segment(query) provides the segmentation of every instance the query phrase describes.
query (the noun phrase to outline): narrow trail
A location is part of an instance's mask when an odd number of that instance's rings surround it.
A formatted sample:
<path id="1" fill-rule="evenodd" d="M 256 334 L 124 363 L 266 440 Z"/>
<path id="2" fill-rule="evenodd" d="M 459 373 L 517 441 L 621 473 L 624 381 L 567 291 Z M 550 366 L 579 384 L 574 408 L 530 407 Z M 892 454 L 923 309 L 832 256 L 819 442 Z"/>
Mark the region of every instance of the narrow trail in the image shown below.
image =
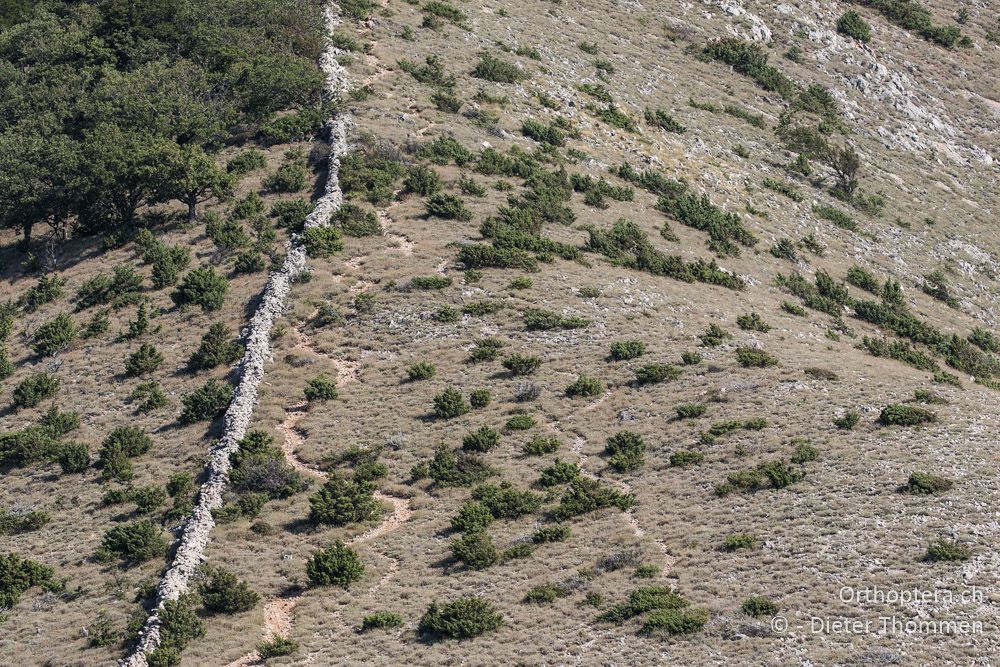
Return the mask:
<path id="1" fill-rule="evenodd" d="M 336 380 L 338 385 L 350 382 L 360 381 L 360 363 L 334 357 L 319 349 L 298 325 L 292 324 L 291 329 L 295 341 L 293 349 L 304 350 L 325 358 L 336 368 L 337 374 Z M 304 410 L 301 405 L 295 410 Z"/>
<path id="2" fill-rule="evenodd" d="M 302 474 L 318 479 L 325 479 L 327 475 L 316 467 L 301 460 L 295 452 L 304 444 L 304 438 L 297 424 L 307 415 L 304 405 L 288 408 L 285 420 L 276 428 L 283 436 L 281 446 L 287 463 Z M 263 627 L 261 635 L 261 641 L 270 641 L 279 637 L 288 638 L 292 632 L 294 610 L 300 600 L 302 592 L 294 595 L 272 598 L 265 602 Z M 381 503 L 391 505 L 392 512 L 379 524 L 348 541 L 347 545 L 355 545 L 370 541 L 395 531 L 411 518 L 413 514 L 409 499 L 392 496 L 376 491 L 373 496 Z M 367 592 L 370 598 L 399 570 L 399 560 L 388 555 L 389 566 L 379 579 Z M 225 667 L 250 667 L 264 663 L 255 649 L 235 661 L 228 663 Z M 309 656 L 306 662 L 313 662 L 314 656 Z"/>

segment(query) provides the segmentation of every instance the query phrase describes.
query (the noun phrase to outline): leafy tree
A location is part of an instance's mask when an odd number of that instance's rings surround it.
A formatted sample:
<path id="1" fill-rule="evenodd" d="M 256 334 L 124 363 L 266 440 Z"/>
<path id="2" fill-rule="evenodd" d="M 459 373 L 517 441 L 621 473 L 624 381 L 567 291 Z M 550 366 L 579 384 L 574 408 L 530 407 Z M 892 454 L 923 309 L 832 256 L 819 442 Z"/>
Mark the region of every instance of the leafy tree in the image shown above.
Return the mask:
<path id="1" fill-rule="evenodd" d="M 214 158 L 205 152 L 201 147 L 192 145 L 178 146 L 174 145 L 169 155 L 166 182 L 164 186 L 166 195 L 179 200 L 188 207 L 188 222 L 194 222 L 197 218 L 197 205 L 214 197 L 222 200 L 232 195 L 233 179 L 227 172 L 218 166 Z"/>
<path id="2" fill-rule="evenodd" d="M 307 575 L 311 583 L 315 585 L 335 585 L 348 589 L 350 584 L 360 579 L 364 573 L 364 566 L 356 552 L 338 541 L 334 546 L 320 551 L 314 554 L 307 563 L 306 568 Z"/>

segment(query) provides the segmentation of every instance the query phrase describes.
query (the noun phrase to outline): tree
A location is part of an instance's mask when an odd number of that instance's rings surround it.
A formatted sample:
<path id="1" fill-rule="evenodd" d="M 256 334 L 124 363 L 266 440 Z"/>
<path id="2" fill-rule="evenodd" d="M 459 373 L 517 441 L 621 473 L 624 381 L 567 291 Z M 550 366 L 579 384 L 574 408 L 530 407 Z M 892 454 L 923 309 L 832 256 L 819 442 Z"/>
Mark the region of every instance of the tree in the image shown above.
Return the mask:
<path id="1" fill-rule="evenodd" d="M 165 197 L 177 198 L 188 207 L 188 222 L 194 222 L 197 218 L 197 205 L 213 197 L 223 200 L 231 196 L 234 183 L 231 175 L 217 165 L 216 161 L 199 146 L 191 145 L 180 146 L 172 144 L 164 193 Z"/>
<path id="2" fill-rule="evenodd" d="M 830 150 L 829 163 L 835 174 L 838 188 L 848 195 L 853 195 L 858 185 L 857 177 L 861 166 L 860 156 L 852 146 L 847 145 L 843 147 L 835 147 Z"/>

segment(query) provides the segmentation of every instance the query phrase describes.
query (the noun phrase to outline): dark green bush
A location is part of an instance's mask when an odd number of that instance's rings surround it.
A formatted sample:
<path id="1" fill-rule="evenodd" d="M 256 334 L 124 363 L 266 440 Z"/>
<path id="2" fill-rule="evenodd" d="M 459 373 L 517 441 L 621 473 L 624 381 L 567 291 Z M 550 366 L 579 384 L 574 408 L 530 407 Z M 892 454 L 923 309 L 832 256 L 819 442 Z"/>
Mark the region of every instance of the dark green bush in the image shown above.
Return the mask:
<path id="1" fill-rule="evenodd" d="M 335 381 L 325 376 L 321 375 L 309 380 L 304 390 L 304 395 L 307 401 L 311 402 L 320 401 L 337 399 L 338 393 Z"/>
<path id="2" fill-rule="evenodd" d="M 333 546 L 315 553 L 306 564 L 306 573 L 311 583 L 316 586 L 333 585 L 348 589 L 350 584 L 360 579 L 364 573 L 364 566 L 356 552 L 339 541 Z"/>
<path id="3" fill-rule="evenodd" d="M 464 503 L 456 516 L 452 518 L 451 523 L 452 530 L 463 532 L 481 531 L 488 527 L 494 520 L 493 515 L 485 504 L 475 500 L 471 500 Z"/>
<path id="4" fill-rule="evenodd" d="M 137 350 L 126 358 L 125 365 L 125 375 L 129 377 L 138 377 L 155 371 L 162 365 L 164 358 L 162 354 L 151 344 L 142 344 Z"/>
<path id="5" fill-rule="evenodd" d="M 201 267 L 193 270 L 186 275 L 176 291 L 171 294 L 171 298 L 176 305 L 181 308 L 191 305 L 198 305 L 205 311 L 212 311 L 219 310 L 223 305 L 225 295 L 228 289 L 228 281 L 211 267 Z"/>
<path id="6" fill-rule="evenodd" d="M 634 503 L 634 497 L 629 494 L 623 494 L 595 479 L 587 477 L 581 477 L 572 481 L 569 488 L 562 497 L 559 505 L 554 512 L 555 518 L 560 521 L 604 508 L 615 507 L 624 511 L 631 507 Z"/>
<path id="7" fill-rule="evenodd" d="M 263 169 L 266 165 L 264 153 L 256 149 L 252 148 L 240 152 L 232 158 L 226 164 L 226 168 L 227 172 L 242 176 L 246 175 L 256 170 Z"/>
<path id="8" fill-rule="evenodd" d="M 690 603 L 675 591 L 663 586 L 646 586 L 631 591 L 626 602 L 615 605 L 598 617 L 598 621 L 621 624 L 629 619 L 653 610 L 675 610 L 687 607 Z"/>
<path id="9" fill-rule="evenodd" d="M 534 374 L 541 367 L 541 359 L 536 356 L 514 354 L 507 357 L 503 360 L 502 365 L 514 376 L 522 376 Z"/>
<path id="10" fill-rule="evenodd" d="M 205 579 L 200 583 L 198 589 L 203 605 L 208 612 L 230 614 L 242 613 L 250 610 L 260 601 L 260 596 L 244 581 L 240 581 L 234 573 L 222 567 L 209 567 L 204 568 Z"/>
<path id="11" fill-rule="evenodd" d="M 762 368 L 777 365 L 779 359 L 763 350 L 749 347 L 739 347 L 736 351 L 738 361 L 741 366 L 749 368 Z"/>
<path id="12" fill-rule="evenodd" d="M 468 221 L 472 219 L 472 214 L 466 206 L 463 200 L 459 196 L 440 193 L 432 194 L 427 200 L 426 205 L 427 215 L 445 219 L 463 221 Z"/>
<path id="13" fill-rule="evenodd" d="M 437 485 L 444 487 L 457 486 L 468 486 L 482 481 L 497 473 L 476 455 L 459 450 L 453 451 L 441 446 L 436 452 L 428 467 L 428 473 Z"/>
<path id="14" fill-rule="evenodd" d="M 634 340 L 628 340 L 624 341 L 617 341 L 611 344 L 610 355 L 612 359 L 620 361 L 633 359 L 643 355 L 646 352 L 645 345 L 642 341 Z"/>
<path id="15" fill-rule="evenodd" d="M 940 493 L 948 490 L 952 488 L 953 484 L 952 480 L 942 476 L 926 472 L 912 472 L 909 477 L 907 483 L 900 487 L 899 491 L 916 495 L 930 495 Z"/>
<path id="16" fill-rule="evenodd" d="M 263 180 L 263 187 L 271 192 L 282 193 L 291 193 L 298 192 L 306 187 L 307 175 L 306 169 L 299 164 L 285 163 L 280 166 L 275 173 L 268 176 Z"/>
<path id="17" fill-rule="evenodd" d="M 780 489 L 802 480 L 805 476 L 805 471 L 793 469 L 782 460 L 772 460 L 760 464 L 754 468 L 729 475 L 726 482 L 716 487 L 716 494 L 721 497 L 738 490 L 753 492 L 767 488 Z"/>
<path id="18" fill-rule="evenodd" d="M 552 437 L 547 437 L 537 436 L 523 445 L 522 449 L 524 453 L 528 455 L 539 456 L 554 453 L 561 445 L 560 441 L 556 438 Z"/>
<path id="19" fill-rule="evenodd" d="M 401 627 L 404 621 L 402 616 L 394 612 L 380 611 L 365 616 L 362 621 L 361 630 L 365 632 L 376 629 L 391 629 Z"/>
<path id="20" fill-rule="evenodd" d="M 484 484 L 475 488 L 472 493 L 472 498 L 483 503 L 496 519 L 514 519 L 535 511 L 541 507 L 542 497 L 538 494 L 528 491 L 523 491 L 516 489 L 508 482 L 503 482 L 499 485 Z"/>
<path id="21" fill-rule="evenodd" d="M 167 398 L 165 393 L 157 381 L 152 381 L 137 385 L 133 391 L 129 394 L 128 400 L 137 404 L 136 411 L 143 414 L 148 413 L 167 404 Z"/>
<path id="22" fill-rule="evenodd" d="M 681 404 L 675 408 L 678 419 L 696 418 L 704 415 L 707 409 L 707 406 L 703 404 Z"/>
<path id="23" fill-rule="evenodd" d="M 449 287 L 454 283 L 450 276 L 437 275 L 431 276 L 420 276 L 412 278 L 409 283 L 409 289 L 426 290 L 434 290 Z"/>
<path id="24" fill-rule="evenodd" d="M 729 551 L 735 551 L 741 549 L 749 549 L 755 547 L 757 543 L 757 537 L 747 534 L 731 534 L 726 536 L 723 542 L 723 549 Z"/>
<path id="25" fill-rule="evenodd" d="M 51 356 L 66 349 L 70 345 L 77 335 L 77 325 L 67 313 L 62 313 L 41 325 L 32 335 L 32 348 L 37 355 L 44 356 Z"/>
<path id="26" fill-rule="evenodd" d="M 19 301 L 25 312 L 30 313 L 34 312 L 40 306 L 54 301 L 63 295 L 63 290 L 66 280 L 57 276 L 47 276 L 43 275 L 38 279 L 37 283 L 26 291 Z"/>
<path id="27" fill-rule="evenodd" d="M 576 464 L 560 461 L 557 457 L 553 464 L 542 471 L 539 482 L 543 487 L 549 487 L 568 483 L 579 477 L 581 473 L 580 467 Z"/>
<path id="28" fill-rule="evenodd" d="M 186 424 L 213 419 L 225 411 L 232 397 L 233 390 L 229 384 L 215 379 L 211 379 L 194 391 L 182 397 L 182 403 L 184 407 L 180 416 L 181 423 Z"/>
<path id="29" fill-rule="evenodd" d="M 375 212 L 363 208 L 352 203 L 345 203 L 331 216 L 330 223 L 342 231 L 345 236 L 356 237 L 377 236 L 382 234 L 382 229 Z"/>
<path id="30" fill-rule="evenodd" d="M 15 408 L 28 408 L 35 407 L 44 400 L 52 396 L 58 391 L 60 384 L 59 379 L 47 373 L 43 372 L 29 376 L 16 385 L 12 394 L 12 401 Z"/>
<path id="31" fill-rule="evenodd" d="M 504 431 L 507 432 L 529 430 L 536 425 L 536 421 L 530 415 L 522 414 L 511 416 L 504 425 Z"/>
<path id="32" fill-rule="evenodd" d="M 701 464 L 704 460 L 704 456 L 701 452 L 686 450 L 680 450 L 670 455 L 670 466 L 683 467 Z"/>
<path id="33" fill-rule="evenodd" d="M 129 565 L 135 565 L 165 555 L 167 546 L 159 528 L 149 520 L 144 520 L 115 526 L 106 531 L 101 543 L 101 553 L 109 558 L 114 557 Z"/>
<path id="34" fill-rule="evenodd" d="M 310 506 L 309 518 L 312 523 L 339 526 L 366 521 L 378 516 L 382 510 L 382 506 L 374 496 L 375 484 L 370 481 L 345 479 L 334 475 L 318 491 L 309 498 Z"/>
<path id="35" fill-rule="evenodd" d="M 421 362 L 410 366 L 407 370 L 407 380 L 413 382 L 430 379 L 435 375 L 436 370 L 433 364 L 425 362 Z"/>
<path id="36" fill-rule="evenodd" d="M 778 610 L 777 605 L 772 601 L 764 597 L 758 596 L 751 596 L 744 601 L 741 605 L 741 611 L 745 614 L 754 618 L 759 618 L 765 616 L 772 616 L 776 614 Z"/>
<path id="37" fill-rule="evenodd" d="M 749 330 L 767 333 L 772 327 L 765 322 L 757 312 L 750 313 L 741 315 L 737 317 L 737 323 L 740 328 L 744 330 Z"/>
<path id="38" fill-rule="evenodd" d="M 480 54 L 480 59 L 472 73 L 474 77 L 498 83 L 512 84 L 520 82 L 530 78 L 529 74 L 515 65 L 502 60 L 484 52 Z"/>
<path id="39" fill-rule="evenodd" d="M 690 634 L 701 630 L 710 618 L 710 612 L 705 609 L 660 609 L 652 612 L 647 616 L 640 630 L 644 634 L 654 634 L 677 635 Z"/>
<path id="40" fill-rule="evenodd" d="M 647 364 L 634 370 L 636 380 L 639 385 L 656 384 L 674 380 L 681 376 L 681 371 L 675 367 L 669 364 L 657 363 Z"/>
<path id="41" fill-rule="evenodd" d="M 617 471 L 622 472 L 634 471 L 640 468 L 644 462 L 645 443 L 639 434 L 628 431 L 620 431 L 608 439 L 605 452 L 609 457 L 609 465 Z"/>
<path id="42" fill-rule="evenodd" d="M 66 443 L 60 446 L 59 452 L 57 460 L 64 474 L 84 472 L 90 466 L 90 458 L 89 449 L 87 445 L 83 443 Z"/>
<path id="43" fill-rule="evenodd" d="M 479 409 L 486 407 L 491 402 L 491 394 L 489 390 L 483 389 L 478 389 L 470 392 L 469 397 L 469 401 L 472 408 Z"/>
<path id="44" fill-rule="evenodd" d="M 847 410 L 843 416 L 835 419 L 833 423 L 838 428 L 844 430 L 851 430 L 856 426 L 860 418 L 858 413 L 853 410 Z"/>
<path id="45" fill-rule="evenodd" d="M 476 530 L 462 534 L 460 538 L 453 540 L 451 544 L 452 557 L 467 567 L 474 570 L 483 570 L 499 562 L 500 554 L 490 536 L 484 530 Z"/>
<path id="46" fill-rule="evenodd" d="M 902 404 L 889 404 L 880 412 L 879 421 L 883 426 L 897 425 L 902 426 L 913 426 L 935 422 L 937 418 L 936 414 L 926 409 L 915 406 Z"/>
<path id="47" fill-rule="evenodd" d="M 463 450 L 475 452 L 488 452 L 499 446 L 499 438 L 500 434 L 495 430 L 487 426 L 483 426 L 477 430 L 469 433 L 463 437 L 462 446 Z"/>
<path id="48" fill-rule="evenodd" d="M 538 529 L 532 536 L 532 541 L 537 544 L 564 541 L 570 536 L 571 531 L 569 527 L 564 525 L 554 525 Z"/>
<path id="49" fill-rule="evenodd" d="M 291 199 L 289 200 L 280 200 L 273 203 L 270 211 L 270 215 L 276 218 L 276 225 L 282 228 L 286 228 L 293 232 L 297 233 L 302 231 L 306 219 L 312 211 L 314 207 L 308 200 L 302 199 Z"/>
<path id="50" fill-rule="evenodd" d="M 413 193 L 422 196 L 430 196 L 440 191 L 444 184 L 436 171 L 422 165 L 414 165 L 408 169 L 406 178 L 404 181 L 404 188 L 406 192 Z"/>
<path id="51" fill-rule="evenodd" d="M 580 375 L 574 382 L 567 386 L 565 392 L 567 396 L 574 397 L 591 397 L 599 395 L 603 393 L 605 388 L 603 383 L 598 379 L 582 375 Z"/>
<path id="52" fill-rule="evenodd" d="M 797 89 L 792 81 L 773 66 L 767 64 L 768 55 L 759 44 L 731 37 L 712 41 L 704 48 L 703 53 L 707 58 L 717 60 L 729 65 L 737 72 L 753 79 L 764 89 L 776 92 L 788 99 L 793 97 Z"/>
<path id="53" fill-rule="evenodd" d="M 208 332 L 203 336 L 199 347 L 191 357 L 187 365 L 189 370 L 194 371 L 211 369 L 221 365 L 231 365 L 242 357 L 244 350 L 243 345 L 234 339 L 227 326 L 221 322 L 215 322 L 209 328 Z"/>
<path id="54" fill-rule="evenodd" d="M 435 416 L 441 419 L 451 419 L 468 413 L 472 408 L 466 401 L 461 392 L 451 386 L 434 397 L 433 402 Z"/>
<path id="55" fill-rule="evenodd" d="M 460 639 L 476 637 L 504 626 L 504 619 L 489 602 L 481 598 L 469 596 L 444 604 L 433 602 L 421 618 L 418 627 L 419 634 L 435 638 L 451 638 Z"/>
<path id="56" fill-rule="evenodd" d="M 955 562 L 966 561 L 971 557 L 972 553 L 970 548 L 957 542 L 942 539 L 932 542 L 928 547 L 923 560 L 934 562 Z"/>
<path id="57" fill-rule="evenodd" d="M 706 332 L 699 337 L 703 346 L 710 347 L 715 347 L 720 345 L 727 340 L 732 338 L 732 335 L 715 324 L 710 324 Z"/>
<path id="58" fill-rule="evenodd" d="M 53 568 L 18 556 L 12 553 L 0 554 L 0 608 L 11 609 L 17 604 L 23 594 L 32 588 L 37 587 L 52 591 L 58 591 L 60 587 Z"/>
<path id="59" fill-rule="evenodd" d="M 343 237 L 341 231 L 334 227 L 310 227 L 302 233 L 301 240 L 306 250 L 307 255 L 312 258 L 321 258 L 329 256 L 344 249 Z"/>
<path id="60" fill-rule="evenodd" d="M 261 659 L 266 660 L 270 658 L 290 655 L 299 649 L 296 641 L 285 637 L 277 636 L 269 640 L 257 643 L 256 650 Z M 359 0 L 352 0 L 356 2 Z"/>

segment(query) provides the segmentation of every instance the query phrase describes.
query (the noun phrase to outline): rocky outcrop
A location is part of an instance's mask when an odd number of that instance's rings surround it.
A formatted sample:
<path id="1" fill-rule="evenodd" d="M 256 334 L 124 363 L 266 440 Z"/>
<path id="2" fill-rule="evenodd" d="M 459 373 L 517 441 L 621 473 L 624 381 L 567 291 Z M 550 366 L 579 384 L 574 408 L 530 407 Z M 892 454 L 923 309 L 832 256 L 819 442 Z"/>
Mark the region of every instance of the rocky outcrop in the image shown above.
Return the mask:
<path id="1" fill-rule="evenodd" d="M 156 606 L 147 621 L 132 653 L 120 662 L 121 667 L 147 667 L 146 655 L 160 644 L 160 612 L 165 602 L 176 599 L 187 591 L 193 574 L 203 560 L 214 524 L 212 512 L 222 506 L 230 469 L 230 456 L 236 451 L 250 424 L 267 363 L 271 357 L 270 338 L 275 321 L 282 315 L 291 285 L 306 266 L 306 252 L 297 235 L 289 243 L 286 257 L 281 269 L 269 276 L 259 305 L 244 333 L 246 351 L 241 362 L 233 398 L 225 414 L 223 436 L 211 448 L 206 466 L 206 481 L 201 487 L 197 505 L 182 527 L 173 560 L 161 580 L 157 590 Z M 306 228 L 325 226 L 344 200 L 338 179 L 339 159 L 347 150 L 346 119 L 338 116 L 327 123 L 331 148 L 325 191 L 304 224 Z M 326 75 L 328 95 L 335 96 L 345 91 L 347 86 L 345 71 L 336 58 L 338 51 L 331 46 L 320 61 Z M 331 34 L 339 23 L 339 14 L 333 6 L 326 9 L 328 30 Z"/>

